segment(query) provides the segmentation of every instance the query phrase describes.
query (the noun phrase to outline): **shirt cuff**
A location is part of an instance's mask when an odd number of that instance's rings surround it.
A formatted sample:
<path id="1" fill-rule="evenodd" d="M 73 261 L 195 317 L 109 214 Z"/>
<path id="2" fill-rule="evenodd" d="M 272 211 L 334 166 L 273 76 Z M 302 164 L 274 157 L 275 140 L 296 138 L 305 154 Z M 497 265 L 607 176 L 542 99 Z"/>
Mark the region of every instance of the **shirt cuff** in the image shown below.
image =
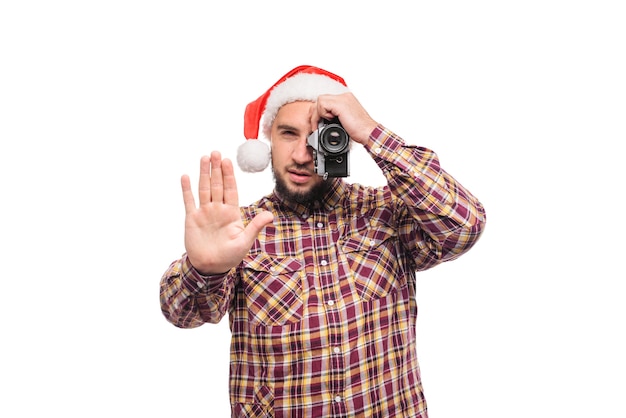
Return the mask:
<path id="1" fill-rule="evenodd" d="M 404 172 L 409 172 L 417 166 L 429 160 L 432 151 L 423 147 L 412 145 L 407 145 L 403 139 L 382 125 L 380 123 L 372 132 L 366 149 L 373 157 L 379 167 L 385 171 L 391 170 L 397 168 Z"/>
<path id="2" fill-rule="evenodd" d="M 380 124 L 370 133 L 370 139 L 371 139 L 365 147 L 368 152 L 372 155 L 377 163 L 382 169 L 391 168 L 390 166 L 395 165 L 402 150 L 405 145 L 404 140 Z"/>
<path id="3" fill-rule="evenodd" d="M 185 288 L 192 293 L 196 293 L 220 286 L 223 282 L 228 273 L 228 272 L 215 275 L 203 275 L 197 271 L 190 262 L 186 254 L 182 261 L 182 281 Z"/>

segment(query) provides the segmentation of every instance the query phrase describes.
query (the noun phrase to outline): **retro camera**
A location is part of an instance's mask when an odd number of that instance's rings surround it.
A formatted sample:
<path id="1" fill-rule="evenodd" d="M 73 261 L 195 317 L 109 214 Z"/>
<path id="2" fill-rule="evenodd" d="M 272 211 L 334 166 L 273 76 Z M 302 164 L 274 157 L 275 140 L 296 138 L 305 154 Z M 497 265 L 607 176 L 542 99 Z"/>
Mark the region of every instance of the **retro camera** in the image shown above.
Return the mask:
<path id="1" fill-rule="evenodd" d="M 315 167 L 316 173 L 326 179 L 329 177 L 347 177 L 349 174 L 349 153 L 350 137 L 340 123 L 338 117 L 329 121 L 321 118 L 318 124 L 318 129 L 308 136 L 307 141 L 307 145 L 313 149 L 313 158 L 315 162 Z"/>

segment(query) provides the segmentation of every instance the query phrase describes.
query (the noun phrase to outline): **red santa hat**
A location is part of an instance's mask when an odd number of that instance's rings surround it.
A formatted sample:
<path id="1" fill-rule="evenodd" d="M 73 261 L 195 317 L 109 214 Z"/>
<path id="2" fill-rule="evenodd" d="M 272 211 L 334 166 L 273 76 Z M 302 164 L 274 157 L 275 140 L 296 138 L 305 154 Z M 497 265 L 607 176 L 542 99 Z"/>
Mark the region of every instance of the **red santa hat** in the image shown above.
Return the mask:
<path id="1" fill-rule="evenodd" d="M 246 140 L 237 150 L 237 161 L 240 168 L 246 172 L 258 172 L 264 170 L 270 163 L 270 150 L 267 144 L 259 139 L 259 129 L 269 141 L 271 127 L 278 111 L 283 105 L 297 101 L 316 101 L 319 95 L 326 94 L 340 94 L 349 91 L 343 78 L 317 67 L 306 65 L 302 65 L 293 69 L 283 76 L 268 90 L 257 99 L 246 106 L 244 117 L 244 133 Z"/>

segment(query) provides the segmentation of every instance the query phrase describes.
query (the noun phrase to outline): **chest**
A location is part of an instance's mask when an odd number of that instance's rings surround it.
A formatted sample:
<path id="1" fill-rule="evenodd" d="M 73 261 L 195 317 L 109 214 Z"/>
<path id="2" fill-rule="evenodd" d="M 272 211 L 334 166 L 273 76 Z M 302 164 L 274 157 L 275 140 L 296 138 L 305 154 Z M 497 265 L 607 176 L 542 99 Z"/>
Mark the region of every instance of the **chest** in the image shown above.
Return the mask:
<path id="1" fill-rule="evenodd" d="M 261 233 L 255 246 L 243 262 L 241 285 L 247 300 L 247 305 L 254 313 L 255 319 L 267 324 L 281 323 L 288 317 L 292 320 L 300 318 L 300 314 L 336 306 L 350 306 L 374 299 L 384 298 L 395 289 L 399 289 L 405 281 L 401 259 L 401 248 L 396 230 L 387 224 L 383 216 L 356 216 L 339 218 L 331 214 L 313 214 L 305 219 L 289 219 L 276 220 Z"/>

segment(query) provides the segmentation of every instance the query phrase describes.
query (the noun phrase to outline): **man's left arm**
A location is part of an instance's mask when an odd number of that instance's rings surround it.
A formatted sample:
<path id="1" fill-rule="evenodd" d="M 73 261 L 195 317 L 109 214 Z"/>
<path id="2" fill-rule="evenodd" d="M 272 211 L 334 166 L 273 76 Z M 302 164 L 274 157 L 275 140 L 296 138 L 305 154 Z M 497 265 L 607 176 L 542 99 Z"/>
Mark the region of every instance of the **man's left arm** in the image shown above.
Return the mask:
<path id="1" fill-rule="evenodd" d="M 413 220 L 412 225 L 406 228 L 405 235 L 411 235 L 412 250 L 424 256 L 425 251 L 429 261 L 419 264 L 426 268 L 438 263 L 451 260 L 466 252 L 475 244 L 482 233 L 486 221 L 485 210 L 480 201 L 440 166 L 438 157 L 432 150 L 422 147 L 408 145 L 398 136 L 379 124 L 372 132 L 365 146 L 385 175 L 391 192 L 396 199 L 401 201 L 409 216 Z M 418 231 L 413 228 L 417 222 Z"/>

